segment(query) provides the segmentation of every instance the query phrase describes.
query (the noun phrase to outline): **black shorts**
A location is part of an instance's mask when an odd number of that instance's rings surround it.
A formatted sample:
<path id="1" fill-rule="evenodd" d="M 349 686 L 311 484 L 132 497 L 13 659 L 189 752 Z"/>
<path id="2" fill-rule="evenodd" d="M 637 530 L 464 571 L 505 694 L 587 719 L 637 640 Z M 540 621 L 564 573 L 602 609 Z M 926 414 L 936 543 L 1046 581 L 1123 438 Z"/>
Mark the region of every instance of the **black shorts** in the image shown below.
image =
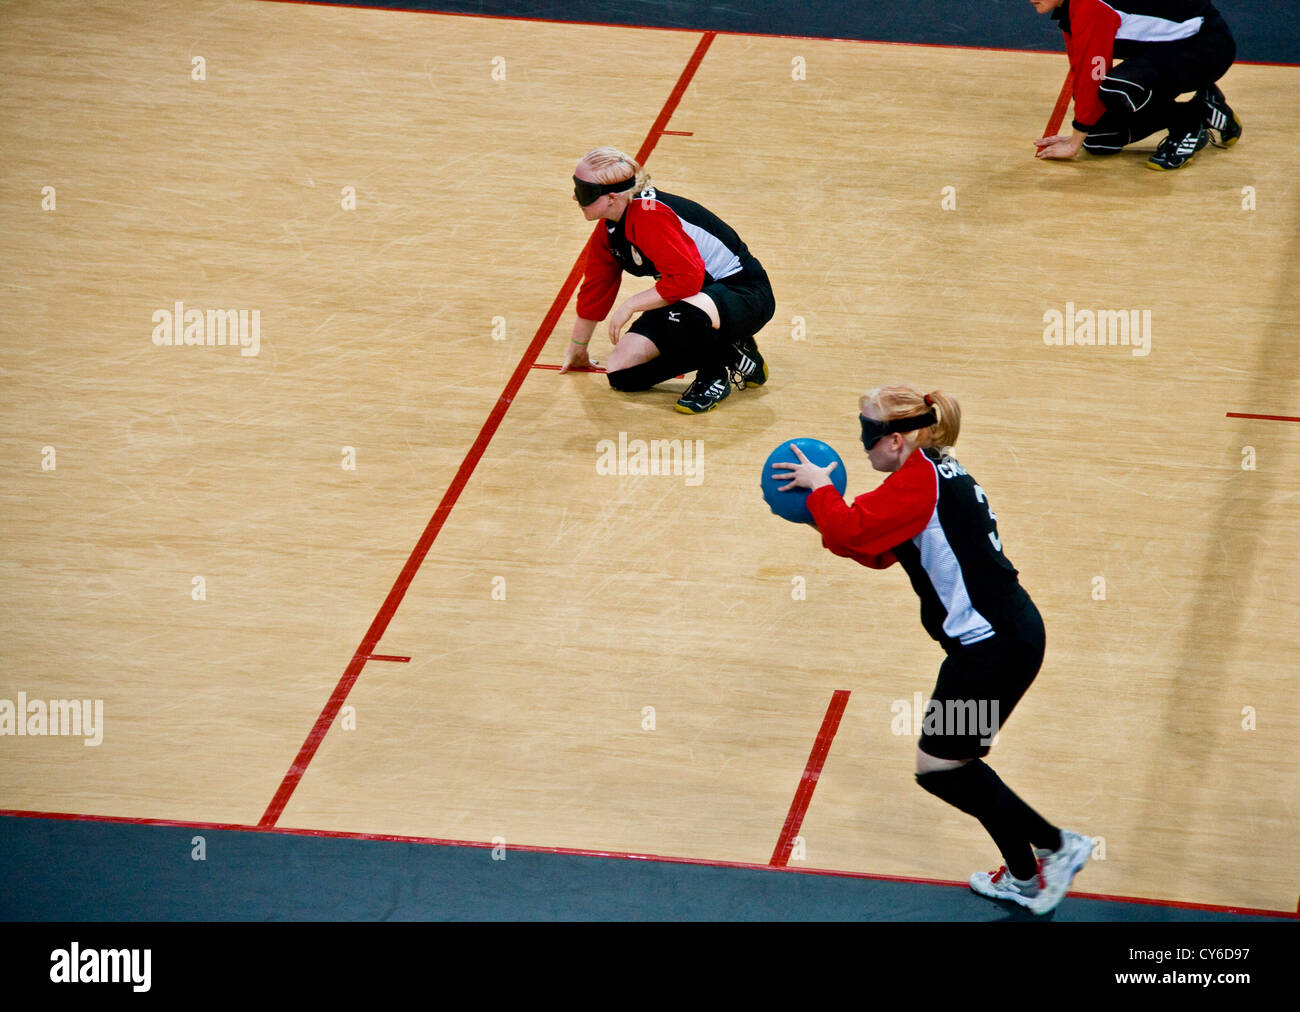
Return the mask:
<path id="1" fill-rule="evenodd" d="M 981 642 L 954 650 L 941 665 L 936 685 L 923 720 L 919 749 L 934 758 L 957 760 L 981 758 L 989 754 L 992 740 L 1036 677 L 1042 663 L 1045 647 L 1045 635 L 1040 613 L 1026 593 L 1012 626 Z"/>
<path id="2" fill-rule="evenodd" d="M 767 275 L 760 269 L 748 270 L 739 275 L 704 286 L 701 291 L 712 299 L 718 308 L 720 320 L 719 338 L 731 344 L 755 335 L 770 321 L 775 311 L 774 297 Z M 672 355 L 691 361 L 698 352 L 689 335 L 682 335 L 681 329 L 669 314 L 676 313 L 680 316 L 680 303 L 642 313 L 628 328 L 628 332 L 642 335 L 654 342 L 662 355 Z"/>

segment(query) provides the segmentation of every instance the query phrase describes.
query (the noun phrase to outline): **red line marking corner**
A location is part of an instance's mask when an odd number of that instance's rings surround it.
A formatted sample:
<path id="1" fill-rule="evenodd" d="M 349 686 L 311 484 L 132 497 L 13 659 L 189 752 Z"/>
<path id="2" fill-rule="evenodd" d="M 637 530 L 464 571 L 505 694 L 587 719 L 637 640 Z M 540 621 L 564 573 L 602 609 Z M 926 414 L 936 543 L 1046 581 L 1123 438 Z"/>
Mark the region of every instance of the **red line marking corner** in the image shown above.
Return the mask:
<path id="1" fill-rule="evenodd" d="M 769 864 L 775 867 L 786 867 L 805 814 L 807 810 L 832 742 L 847 704 L 850 692 L 846 690 L 836 690 L 833 694 L 820 729 L 815 741 L 802 777 Z"/>
<path id="2" fill-rule="evenodd" d="M 1043 135 L 1045 138 L 1057 135 L 1072 97 L 1072 77 L 1067 73 L 1056 103 Z"/>

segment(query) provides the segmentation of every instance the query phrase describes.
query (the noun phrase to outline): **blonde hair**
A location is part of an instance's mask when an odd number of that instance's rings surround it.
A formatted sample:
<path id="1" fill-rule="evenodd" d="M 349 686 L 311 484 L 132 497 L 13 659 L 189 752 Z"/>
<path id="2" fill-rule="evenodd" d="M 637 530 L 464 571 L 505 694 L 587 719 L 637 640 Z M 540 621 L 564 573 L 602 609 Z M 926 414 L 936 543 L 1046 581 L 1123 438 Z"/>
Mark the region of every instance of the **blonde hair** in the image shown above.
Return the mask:
<path id="1" fill-rule="evenodd" d="M 627 178 L 629 171 L 632 175 L 626 191 L 619 191 L 625 193 L 638 193 L 652 185 L 651 177 L 632 157 L 613 147 L 598 147 L 584 155 L 578 165 L 586 168 L 596 182 L 608 184 L 615 183 Z"/>
<path id="2" fill-rule="evenodd" d="M 868 408 L 874 408 L 881 421 L 886 421 L 920 415 L 932 410 L 938 419 L 934 425 L 902 434 L 904 439 L 919 447 L 936 447 L 945 453 L 950 452 L 960 433 L 961 411 L 956 399 L 941 391 L 933 391 L 927 394 L 909 385 L 895 385 L 868 390 L 860 399 L 860 410 L 865 414 Z"/>

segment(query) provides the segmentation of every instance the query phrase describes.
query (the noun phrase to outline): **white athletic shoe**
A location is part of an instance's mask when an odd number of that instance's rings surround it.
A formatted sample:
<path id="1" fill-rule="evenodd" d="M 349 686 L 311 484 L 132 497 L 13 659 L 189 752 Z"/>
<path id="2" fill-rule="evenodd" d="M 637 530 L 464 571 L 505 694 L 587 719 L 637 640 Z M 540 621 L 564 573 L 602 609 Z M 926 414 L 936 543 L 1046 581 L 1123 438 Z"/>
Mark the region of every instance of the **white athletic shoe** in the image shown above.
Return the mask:
<path id="1" fill-rule="evenodd" d="M 1040 860 L 1037 874 L 1029 880 L 1020 880 L 1013 877 L 1005 865 L 993 871 L 975 873 L 970 878 L 969 883 L 972 890 L 981 895 L 998 900 L 1012 901 L 1038 914 L 1046 886 Z"/>
<path id="2" fill-rule="evenodd" d="M 1039 860 L 1040 876 L 1045 884 L 1042 897 L 1043 909 L 1035 912 L 1048 912 L 1058 906 L 1068 892 L 1073 878 L 1086 864 L 1091 856 L 1095 842 L 1092 838 L 1066 830 L 1061 830 L 1061 848 L 1055 852 L 1036 848 L 1035 853 Z"/>
<path id="3" fill-rule="evenodd" d="M 1036 915 L 1047 914 L 1059 906 L 1068 892 L 1073 878 L 1086 864 L 1090 858 L 1095 841 L 1091 838 L 1066 830 L 1061 830 L 1061 848 L 1055 851 L 1035 848 L 1038 865 L 1037 875 L 1028 880 L 1017 880 L 1005 866 L 987 873 L 976 873 L 970 877 L 970 886 L 975 892 L 990 898 L 1018 903 Z"/>

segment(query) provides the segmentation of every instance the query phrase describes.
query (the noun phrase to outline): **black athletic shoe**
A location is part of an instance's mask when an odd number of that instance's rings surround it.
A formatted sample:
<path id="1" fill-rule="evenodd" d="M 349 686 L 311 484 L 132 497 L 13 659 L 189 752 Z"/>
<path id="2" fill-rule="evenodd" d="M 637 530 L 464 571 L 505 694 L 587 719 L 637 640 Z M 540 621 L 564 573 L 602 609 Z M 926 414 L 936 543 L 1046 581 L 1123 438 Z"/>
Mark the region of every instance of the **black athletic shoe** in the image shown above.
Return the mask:
<path id="1" fill-rule="evenodd" d="M 1209 131 L 1202 125 L 1198 125 L 1193 129 L 1177 135 L 1172 133 L 1158 145 L 1156 152 L 1151 156 L 1146 164 L 1148 168 L 1156 170 L 1174 170 L 1185 166 L 1195 154 L 1209 143 Z"/>
<path id="2" fill-rule="evenodd" d="M 769 371 L 765 361 L 758 349 L 754 338 L 751 336 L 732 346 L 735 353 L 733 364 L 729 366 L 732 383 L 739 389 L 744 389 L 748 386 L 761 386 L 767 381 Z"/>
<path id="3" fill-rule="evenodd" d="M 1228 148 L 1237 142 L 1244 130 L 1240 119 L 1227 103 L 1221 90 L 1214 84 L 1208 88 L 1198 93 L 1197 97 L 1203 104 L 1205 110 L 1204 124 L 1210 131 L 1210 142 L 1217 147 Z M 1215 141 L 1215 132 L 1219 139 Z"/>
<path id="4" fill-rule="evenodd" d="M 703 413 L 713 409 L 731 393 L 731 387 L 725 372 L 701 371 L 687 390 L 677 402 L 675 408 L 678 412 L 694 414 Z"/>

